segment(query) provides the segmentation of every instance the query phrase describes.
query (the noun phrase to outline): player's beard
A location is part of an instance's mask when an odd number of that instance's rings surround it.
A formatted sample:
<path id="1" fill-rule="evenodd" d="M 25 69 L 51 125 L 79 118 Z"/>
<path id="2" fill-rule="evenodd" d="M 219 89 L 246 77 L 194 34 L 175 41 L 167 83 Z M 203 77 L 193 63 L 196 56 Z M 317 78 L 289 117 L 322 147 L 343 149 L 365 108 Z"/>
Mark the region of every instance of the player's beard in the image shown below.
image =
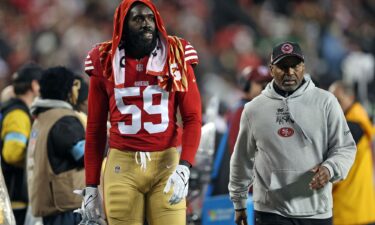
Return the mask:
<path id="1" fill-rule="evenodd" d="M 125 38 L 125 48 L 126 50 L 130 50 L 130 52 L 137 52 L 141 55 L 143 56 L 148 55 L 153 51 L 156 46 L 158 33 L 157 30 L 153 31 L 153 36 L 151 41 L 145 40 L 144 35 L 145 32 L 150 32 L 150 30 L 141 30 L 143 31 L 135 32 L 130 32 L 126 33 Z"/>

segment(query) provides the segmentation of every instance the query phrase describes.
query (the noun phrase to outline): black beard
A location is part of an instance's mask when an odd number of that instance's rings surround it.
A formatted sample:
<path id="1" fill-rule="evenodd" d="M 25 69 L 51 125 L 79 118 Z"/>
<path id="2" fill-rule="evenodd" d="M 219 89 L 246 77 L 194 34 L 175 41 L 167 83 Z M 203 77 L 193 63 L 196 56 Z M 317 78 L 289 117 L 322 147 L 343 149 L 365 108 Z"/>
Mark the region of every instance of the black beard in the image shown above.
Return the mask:
<path id="1" fill-rule="evenodd" d="M 157 31 L 154 32 L 152 41 L 148 44 L 143 38 L 143 32 L 145 32 L 146 31 L 142 31 L 137 33 L 131 32 L 127 32 L 125 36 L 125 46 L 124 46 L 126 50 L 127 51 L 132 54 L 136 54 L 135 57 L 143 57 L 150 54 L 155 48 L 156 47 L 157 39 Z"/>

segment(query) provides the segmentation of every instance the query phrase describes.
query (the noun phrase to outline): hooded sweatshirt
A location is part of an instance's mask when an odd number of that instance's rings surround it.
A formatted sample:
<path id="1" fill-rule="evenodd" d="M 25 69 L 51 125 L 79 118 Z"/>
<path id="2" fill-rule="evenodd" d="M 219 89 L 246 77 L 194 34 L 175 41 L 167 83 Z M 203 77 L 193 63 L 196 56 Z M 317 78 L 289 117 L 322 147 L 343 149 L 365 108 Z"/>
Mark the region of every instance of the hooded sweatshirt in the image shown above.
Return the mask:
<path id="1" fill-rule="evenodd" d="M 89 52 L 85 62 L 85 71 L 90 77 L 90 82 L 88 102 L 88 115 L 85 152 L 86 184 L 91 185 L 99 184 L 100 171 L 106 143 L 107 125 L 108 112 L 111 127 L 109 131 L 109 147 L 125 151 L 140 151 L 144 152 L 161 151 L 178 145 L 178 128 L 176 115 L 177 106 L 180 111 L 183 124 L 181 159 L 193 164 L 195 154 L 199 144 L 201 128 L 201 106 L 200 97 L 192 65 L 198 64 L 197 52 L 190 43 L 183 39 L 167 35 L 161 16 L 150 0 L 124 0 L 118 7 L 114 16 L 114 29 L 111 41 L 100 43 Z M 157 45 L 150 55 L 138 60 L 131 58 L 126 54 L 126 50 L 119 47 L 123 35 L 122 31 L 127 13 L 134 2 L 141 2 L 149 7 L 154 13 L 156 26 L 158 33 Z"/>
<path id="2" fill-rule="evenodd" d="M 236 209 L 246 208 L 246 203 L 248 188 L 253 184 L 253 198 L 255 210 L 273 213 L 288 217 L 307 218 L 328 218 L 332 216 L 332 182 L 344 179 L 347 175 L 354 161 L 356 150 L 356 146 L 349 129 L 342 110 L 335 97 L 330 93 L 316 87 L 310 79 L 305 77 L 306 82 L 291 95 L 284 98 L 275 92 L 272 82 L 263 90 L 262 94 L 246 105 L 241 117 L 240 129 L 230 165 L 230 178 L 229 187 L 230 195 Z M 310 190 L 309 185 L 314 174 L 311 170 L 315 165 L 322 165 L 328 168 L 331 175 L 331 181 L 322 188 L 317 190 Z"/>

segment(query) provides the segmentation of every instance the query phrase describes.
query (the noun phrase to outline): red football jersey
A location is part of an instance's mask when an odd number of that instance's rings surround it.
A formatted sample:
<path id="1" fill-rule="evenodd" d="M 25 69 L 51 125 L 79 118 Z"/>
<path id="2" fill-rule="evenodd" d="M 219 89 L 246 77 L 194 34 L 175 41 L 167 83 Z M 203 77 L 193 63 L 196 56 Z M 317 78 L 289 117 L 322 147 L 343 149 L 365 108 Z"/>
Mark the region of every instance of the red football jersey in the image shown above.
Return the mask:
<path id="1" fill-rule="evenodd" d="M 98 47 L 91 50 L 88 55 L 85 62 L 85 71 L 90 77 L 88 105 L 88 120 L 86 136 L 85 163 L 87 184 L 99 184 L 101 163 L 106 143 L 106 127 L 108 115 L 111 127 L 109 131 L 109 147 L 122 150 L 139 151 L 160 151 L 177 145 L 177 135 L 176 112 L 179 107 L 183 123 L 182 146 L 181 159 L 192 163 L 199 144 L 201 125 L 201 101 L 193 69 L 191 65 L 197 62 L 198 58 L 195 49 L 185 40 L 185 60 L 187 67 L 188 92 L 169 92 L 158 86 L 158 77 L 146 74 L 146 68 L 149 56 L 139 60 L 126 57 L 121 59 L 121 65 L 124 69 L 124 86 L 116 89 L 114 82 L 105 78 L 101 67 Z"/>

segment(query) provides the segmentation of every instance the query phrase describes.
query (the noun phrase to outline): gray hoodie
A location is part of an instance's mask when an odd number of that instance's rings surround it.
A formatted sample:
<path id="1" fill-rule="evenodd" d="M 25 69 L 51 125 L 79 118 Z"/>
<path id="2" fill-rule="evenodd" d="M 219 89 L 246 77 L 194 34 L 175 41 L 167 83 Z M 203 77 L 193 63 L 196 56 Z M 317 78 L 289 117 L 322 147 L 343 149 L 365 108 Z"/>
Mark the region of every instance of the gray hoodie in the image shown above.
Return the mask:
<path id="1" fill-rule="evenodd" d="M 271 82 L 260 95 L 245 105 L 241 118 L 240 129 L 230 164 L 230 180 L 229 185 L 230 197 L 234 204 L 235 209 L 246 208 L 246 201 L 249 186 L 253 185 L 253 198 L 255 210 L 280 214 L 287 217 L 310 218 L 328 218 L 332 216 L 332 182 L 344 179 L 347 175 L 354 161 L 356 150 L 356 146 L 349 129 L 342 110 L 336 98 L 330 92 L 317 88 L 309 78 L 305 77 L 306 82 L 291 95 L 285 98 L 276 93 Z M 331 182 L 319 190 L 310 190 L 309 183 L 314 175 L 310 171 L 313 167 L 320 164 L 327 167 L 331 175 Z"/>

